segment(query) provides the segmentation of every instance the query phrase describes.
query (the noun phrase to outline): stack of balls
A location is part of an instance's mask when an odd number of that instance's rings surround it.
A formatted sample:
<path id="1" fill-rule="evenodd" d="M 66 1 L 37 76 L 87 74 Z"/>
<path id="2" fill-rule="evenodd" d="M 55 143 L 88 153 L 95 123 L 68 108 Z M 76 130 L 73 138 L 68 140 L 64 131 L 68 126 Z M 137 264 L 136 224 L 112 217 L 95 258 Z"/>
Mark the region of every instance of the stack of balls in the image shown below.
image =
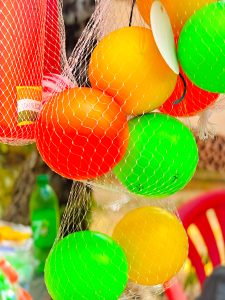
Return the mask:
<path id="1" fill-rule="evenodd" d="M 182 224 L 174 215 L 163 209 L 155 207 L 148 206 L 132 210 L 123 217 L 115 227 L 111 238 L 101 233 L 90 231 L 81 231 L 69 235 L 57 243 L 52 250 L 47 260 L 45 268 L 45 280 L 49 293 L 54 300 L 70 299 L 89 300 L 117 300 L 122 295 L 129 280 L 140 285 L 151 286 L 165 283 L 175 276 L 184 264 L 188 251 L 188 240 Z"/>
<path id="2" fill-rule="evenodd" d="M 118 29 L 102 39 L 92 53 L 88 70 L 88 77 L 92 88 L 82 87 L 69 88 L 51 98 L 44 106 L 37 121 L 36 132 L 37 147 L 44 161 L 56 172 L 65 177 L 77 180 L 91 180 L 112 171 L 121 183 L 132 193 L 147 196 L 160 197 L 172 194 L 183 188 L 193 176 L 198 162 L 198 152 L 195 139 L 191 131 L 173 116 L 192 116 L 204 109 L 216 100 L 219 93 L 224 93 L 225 43 L 225 1 L 201 0 L 170 1 L 164 0 L 163 2 L 170 15 L 178 47 L 178 56 L 182 74 L 187 84 L 187 93 L 184 100 L 178 104 L 174 104 L 182 92 L 178 76 L 170 68 L 164 60 L 156 44 L 151 30 L 143 27 L 129 27 Z M 111 238 L 95 232 L 88 231 L 75 233 L 58 242 L 51 252 L 46 265 L 46 282 L 53 299 L 94 299 L 103 300 L 118 299 L 124 290 L 128 279 L 141 285 L 158 285 L 170 280 L 181 268 L 187 255 L 188 244 L 185 232 L 181 224 L 175 216 L 160 208 L 144 207 L 130 212 L 117 224 Z M 137 2 L 140 13 L 148 24 L 152 0 L 141 0 Z M 162 112 L 153 112 L 156 108 Z"/>

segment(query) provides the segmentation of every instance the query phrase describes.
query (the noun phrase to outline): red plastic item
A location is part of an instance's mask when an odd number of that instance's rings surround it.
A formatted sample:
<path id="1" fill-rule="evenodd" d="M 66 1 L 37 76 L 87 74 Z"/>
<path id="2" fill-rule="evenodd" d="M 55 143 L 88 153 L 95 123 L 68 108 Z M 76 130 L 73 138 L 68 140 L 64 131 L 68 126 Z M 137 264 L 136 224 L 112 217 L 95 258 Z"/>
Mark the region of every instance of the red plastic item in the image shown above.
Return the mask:
<path id="1" fill-rule="evenodd" d="M 198 87 L 191 82 L 180 68 L 180 71 L 184 78 L 186 82 L 187 86 L 187 92 L 183 100 L 178 104 L 174 104 L 175 101 L 180 98 L 183 92 L 184 88 L 182 81 L 180 77 L 178 77 L 176 86 L 174 91 L 167 101 L 161 106 L 159 110 L 164 113 L 177 117 L 193 116 L 196 115 L 207 108 L 207 107 L 211 105 L 218 99 L 219 95 L 215 93 L 211 93 L 203 90 Z"/>
<path id="2" fill-rule="evenodd" d="M 0 8 L 1 12 L 0 19 L 1 23 L 0 36 L 1 44 L 0 48 L 1 52 L 0 75 L 1 80 L 0 87 L 0 137 L 4 139 L 34 139 L 34 130 L 30 127 L 21 127 L 17 126 L 18 122 L 17 103 L 17 95 L 16 86 L 41 86 L 41 82 L 43 73 L 44 35 L 43 35 L 46 11 L 46 0 L 35 0 L 27 3 L 22 0 L 14 0 L 10 1 L 0 1 Z"/>
<path id="3" fill-rule="evenodd" d="M 32 300 L 32 298 L 28 292 L 23 289 L 20 289 L 18 298 L 20 299 L 18 300 Z"/>
<path id="4" fill-rule="evenodd" d="M 36 139 L 37 147 L 44 161 L 56 172 L 62 176 L 67 178 L 79 180 L 91 179 L 109 172 L 122 158 L 126 151 L 129 138 L 129 131 L 126 117 L 120 109 L 119 105 L 110 97 L 98 90 L 83 87 L 70 89 L 55 96 L 48 101 L 43 107 L 36 124 Z"/>
<path id="5" fill-rule="evenodd" d="M 185 204 L 179 209 L 179 214 L 185 228 L 187 230 L 190 225 L 193 224 L 197 226 L 205 242 L 208 252 L 208 253 L 214 268 L 222 263 L 221 262 L 217 245 L 212 229 L 208 220 L 206 214 L 209 209 L 213 209 L 215 212 L 222 231 L 223 239 L 225 242 L 225 190 L 221 190 L 205 194 L 197 198 L 192 201 Z M 189 237 L 189 259 L 191 260 L 192 264 L 196 271 L 197 276 L 201 285 L 203 284 L 206 278 L 206 275 L 203 262 L 200 255 Z M 187 300 L 184 292 L 180 284 L 177 281 L 176 283 L 167 290 L 166 289 L 166 294 L 169 300 Z"/>
<path id="6" fill-rule="evenodd" d="M 18 282 L 19 277 L 18 274 L 8 262 L 3 258 L 1 258 L 0 261 L 0 268 L 8 279 L 11 284 L 17 284 Z M 21 288 L 19 291 L 18 300 L 32 300 L 32 298 L 28 292 Z"/>
<path id="7" fill-rule="evenodd" d="M 159 109 L 162 112 L 169 115 L 177 117 L 183 117 L 192 116 L 196 115 L 207 108 L 209 106 L 213 104 L 218 98 L 220 94 L 212 93 L 208 92 L 198 87 L 190 81 L 183 71 L 180 66 L 180 71 L 186 83 L 187 87 L 186 94 L 183 100 L 177 104 L 173 103 L 180 98 L 183 93 L 184 89 L 184 85 L 179 75 L 177 79 L 177 83 L 173 93 L 169 98 Z M 176 45 L 178 45 L 178 37 L 176 37 L 175 40 Z"/>
<path id="8" fill-rule="evenodd" d="M 47 0 L 46 16 L 45 31 L 45 38 L 44 61 L 44 69 L 43 71 L 44 75 L 51 73 L 58 74 L 60 74 L 61 70 L 61 47 L 60 40 L 59 15 L 58 0 Z"/>
<path id="9" fill-rule="evenodd" d="M 168 299 L 171 300 L 187 300 L 187 298 L 184 292 L 183 288 L 180 283 L 179 283 L 177 279 L 176 278 L 173 284 L 170 288 L 167 289 L 165 293 Z"/>
<path id="10" fill-rule="evenodd" d="M 2 259 L 0 259 L 0 268 L 7 277 L 11 284 L 14 284 L 18 282 L 18 275 L 17 273 L 13 268 L 6 260 Z"/>
<path id="11" fill-rule="evenodd" d="M 0 140 L 6 142 L 13 142 L 19 140 L 26 142 L 34 139 L 34 124 L 22 126 L 18 126 L 17 97 L 17 86 L 42 86 L 43 73 L 53 73 L 60 74 L 61 65 L 60 46 L 59 13 L 58 4 L 58 0 L 34 0 L 30 1 L 18 0 L 12 0 L 10 1 L 0 1 L 0 20 L 2 25 L 0 31 L 0 38 L 1 42 L 0 49 L 1 56 L 0 63 Z"/>

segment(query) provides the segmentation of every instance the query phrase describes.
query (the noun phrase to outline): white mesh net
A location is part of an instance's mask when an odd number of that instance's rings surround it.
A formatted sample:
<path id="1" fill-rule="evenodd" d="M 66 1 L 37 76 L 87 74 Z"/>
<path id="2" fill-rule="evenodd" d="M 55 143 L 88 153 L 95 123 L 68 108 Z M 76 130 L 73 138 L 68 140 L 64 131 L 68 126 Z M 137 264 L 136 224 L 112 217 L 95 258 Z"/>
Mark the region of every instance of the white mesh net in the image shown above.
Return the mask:
<path id="1" fill-rule="evenodd" d="M 187 240 L 185 232 L 176 214 L 176 209 L 168 197 L 185 187 L 194 174 L 198 161 L 198 150 L 192 128 L 192 116 L 199 116 L 198 132 L 202 139 L 212 134 L 208 118 L 211 112 L 222 103 L 224 87 L 223 78 L 225 60 L 222 54 L 224 49 L 223 39 L 225 2 L 221 1 L 193 0 L 175 1 L 129 0 L 96 0 L 96 9 L 68 61 L 65 55 L 65 37 L 62 17 L 61 3 L 36 0 L 37 6 L 32 3 L 24 19 L 22 8 L 17 12 L 22 0 L 5 7 L 5 20 L 3 28 L 5 69 L 0 71 L 5 75 L 1 91 L 2 95 L 0 127 L 0 140 L 19 144 L 36 139 L 37 148 L 44 161 L 56 172 L 64 177 L 75 180 L 63 219 L 58 238 L 51 252 L 46 265 L 46 283 L 53 299 L 99 299 L 138 299 L 139 293 L 145 294 L 145 299 L 164 290 L 182 267 L 187 256 Z M 33 108 L 25 110 L 22 104 L 17 107 L 17 102 L 27 99 L 42 103 L 40 113 Z M 9 60 L 9 53 L 21 43 L 21 54 L 12 56 L 14 60 Z M 13 35 L 15 28 L 25 36 L 17 42 Z M 100 190 L 104 201 L 93 200 L 93 194 Z M 12 12 L 14 22 L 10 20 Z M 171 26 L 168 20 L 168 14 L 171 20 Z"/>
<path id="2" fill-rule="evenodd" d="M 42 80 L 44 76 L 50 73 L 55 73 L 60 74 L 63 63 L 64 51 L 62 51 L 61 42 L 64 36 L 63 31 L 59 28 L 63 28 L 61 3 L 57 1 L 39 0 L 25 2 L 21 0 L 17 1 L 12 1 L 1 2 L 1 27 L 0 31 L 1 47 L 1 68 L 0 66 L 1 77 L 0 94 L 1 92 L 0 111 L 0 140 L 3 142 L 18 145 L 34 142 L 35 139 L 34 124 L 41 107 L 42 99 Z"/>
<path id="3" fill-rule="evenodd" d="M 52 293 L 54 299 L 60 299 L 60 296 L 69 299 L 72 294 L 83 299 L 87 299 L 90 297 L 89 292 L 83 290 L 79 282 L 85 279 L 85 288 L 93 293 L 97 299 L 152 299 L 151 297 L 161 293 L 173 284 L 173 276 L 167 275 L 171 272 L 174 274 L 179 272 L 182 266 L 183 262 L 180 264 L 176 250 L 181 251 L 186 258 L 187 252 L 186 236 L 181 235 L 179 240 L 174 240 L 172 246 L 168 239 L 171 234 L 176 234 L 177 229 L 184 233 L 181 225 L 176 221 L 178 216 L 176 210 L 176 208 L 171 199 L 155 200 L 143 197 L 140 197 L 118 191 L 112 193 L 110 190 L 86 185 L 80 182 L 74 182 L 71 191 L 69 199 L 61 224 L 58 237 L 55 244 L 58 245 L 57 252 L 50 257 L 46 275 L 48 286 L 53 287 L 56 283 L 51 284 L 51 278 L 60 277 L 56 280 L 58 283 L 58 291 Z M 126 283 L 121 290 L 119 280 L 122 272 L 126 273 L 121 262 L 109 257 L 108 267 L 100 271 L 104 274 L 110 271 L 110 263 L 115 264 L 115 273 L 112 278 L 110 272 L 107 282 L 103 279 L 103 285 L 99 287 L 102 278 L 96 280 L 95 276 L 97 274 L 95 269 L 99 263 L 95 256 L 99 255 L 103 255 L 107 256 L 107 250 L 105 250 L 109 245 L 96 250 L 94 245 L 99 244 L 97 240 L 90 243 L 85 234 L 88 230 L 93 233 L 100 233 L 116 240 L 114 232 L 120 220 L 127 216 L 129 212 L 137 212 L 141 208 L 143 209 L 138 221 L 131 218 L 132 227 L 122 229 L 127 230 L 125 237 L 123 231 L 121 237 L 121 242 L 127 251 L 127 247 L 122 243 L 126 240 L 131 247 L 136 244 L 140 243 L 136 249 L 137 253 L 133 253 L 133 257 L 129 257 L 131 264 L 136 264 L 135 280 L 122 281 Z M 68 279 L 62 280 L 59 274 L 59 270 L 53 260 L 58 260 L 63 263 L 65 252 L 70 256 L 72 264 L 73 256 L 80 253 L 80 262 L 82 267 L 86 268 L 83 273 L 77 263 L 76 268 L 79 273 L 74 276 L 74 282 L 70 285 L 74 287 L 65 288 L 65 283 Z M 168 255 L 171 245 L 173 250 L 170 254 L 170 260 L 166 257 L 162 258 L 162 246 L 166 248 Z M 69 236 L 74 241 L 65 248 L 59 241 L 66 240 Z M 86 260 L 85 251 L 83 252 L 80 247 L 89 249 L 92 262 Z M 80 238 L 81 246 L 75 242 L 76 239 L 76 232 L 81 232 L 85 233 Z M 157 213 L 162 217 L 160 225 L 160 220 L 154 219 L 154 214 L 151 209 L 158 209 Z M 171 224 L 167 221 L 162 219 L 167 217 L 167 213 L 172 214 L 168 217 L 174 219 L 175 224 Z M 143 217 L 145 213 L 149 214 L 150 219 L 150 223 Z M 147 274 L 143 274 L 144 270 L 143 265 L 147 264 Z M 70 268 L 66 269 L 67 274 L 74 275 Z M 158 284 L 150 284 L 150 280 L 155 280 Z M 162 277 L 171 279 L 163 281 Z M 142 280 L 146 280 L 145 284 L 141 284 Z M 154 249 L 153 240 L 157 245 Z M 159 254 L 155 252 L 158 246 Z M 174 225 L 179 227 L 174 230 Z M 149 226 L 153 226 L 151 230 Z M 116 290 L 114 284 L 117 286 Z M 115 289 L 117 293 L 115 296 Z"/>

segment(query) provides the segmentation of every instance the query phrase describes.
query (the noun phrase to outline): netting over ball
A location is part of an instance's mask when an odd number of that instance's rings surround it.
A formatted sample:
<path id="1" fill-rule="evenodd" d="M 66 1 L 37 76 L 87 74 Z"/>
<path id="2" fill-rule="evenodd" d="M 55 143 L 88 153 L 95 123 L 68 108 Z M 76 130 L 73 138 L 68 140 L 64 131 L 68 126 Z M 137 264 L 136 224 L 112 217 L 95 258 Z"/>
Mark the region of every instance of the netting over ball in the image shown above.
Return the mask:
<path id="1" fill-rule="evenodd" d="M 163 292 L 170 285 L 174 277 L 182 268 L 188 253 L 188 240 L 173 204 L 164 198 L 174 194 L 184 188 L 194 175 L 198 161 L 198 149 L 193 132 L 192 117 L 199 116 L 198 134 L 204 139 L 209 135 L 207 117 L 223 98 L 222 85 L 217 89 L 213 82 L 219 78 L 217 72 L 212 72 L 206 59 L 197 64 L 196 59 L 198 51 L 204 57 L 203 48 L 209 54 L 214 52 L 213 48 L 218 46 L 207 37 L 218 37 L 221 50 L 220 36 L 223 29 L 217 26 L 215 35 L 211 22 L 207 28 L 207 18 L 216 18 L 216 11 L 225 10 L 224 2 L 188 0 L 171 5 L 169 1 L 103 1 L 97 1 L 95 11 L 63 70 L 61 80 L 54 79 L 58 88 L 50 90 L 36 123 L 36 139 L 37 147 L 44 161 L 56 172 L 65 177 L 75 180 L 61 226 L 58 238 L 47 261 L 45 277 L 50 294 L 54 299 L 69 298 L 90 299 L 91 293 L 94 299 L 135 299 L 142 294 L 147 296 Z M 60 271 L 66 260 L 68 275 L 62 280 Z M 214 61 L 218 71 L 223 65 L 223 57 Z M 204 72 L 204 85 L 198 77 L 202 66 Z M 104 194 L 105 200 L 100 203 L 95 191 L 101 191 L 98 196 Z M 104 272 L 110 280 L 101 279 Z M 188 39 L 193 39 L 193 45 L 188 44 Z M 80 244 L 84 246 L 84 252 L 80 250 Z"/>
<path id="2" fill-rule="evenodd" d="M 113 193 L 109 189 L 97 188 L 92 189 L 88 186 L 79 182 L 74 182 L 66 209 L 62 220 L 58 237 L 46 264 L 45 280 L 50 293 L 54 300 L 68 297 L 73 294 L 74 299 L 90 299 L 90 290 L 96 299 L 150 299 L 154 295 L 160 294 L 173 284 L 173 278 L 181 269 L 187 256 L 188 244 L 186 233 L 177 215 L 175 204 L 167 199 L 157 200 L 131 195 L 117 191 Z M 105 240 L 105 235 L 111 241 L 111 245 L 99 246 L 100 241 L 94 240 L 90 243 L 89 234 L 94 236 L 98 233 L 98 238 Z M 113 251 L 110 257 L 107 258 L 109 251 Z M 119 245 L 122 251 L 117 250 Z"/>
<path id="3" fill-rule="evenodd" d="M 74 183 L 57 240 L 47 260 L 45 276 L 47 287 L 54 300 L 82 299 L 87 300 L 136 299 L 139 291 L 149 295 L 161 292 L 170 285 L 172 279 L 179 272 L 187 257 L 188 247 L 187 237 L 172 202 L 167 197 L 183 189 L 194 175 L 198 160 L 198 150 L 193 131 L 192 116 L 199 117 L 198 129 L 200 137 L 204 139 L 210 134 L 208 116 L 223 99 L 224 85 L 224 44 L 225 2 L 211 0 L 159 1 L 147 0 L 133 1 L 97 0 L 95 11 L 70 57 L 67 62 L 65 54 L 65 41 L 61 1 L 34 0 L 31 5 L 12 0 L 7 4 L 3 4 L 3 26 L 0 33 L 4 42 L 2 56 L 6 64 L 1 64 L 2 83 L 1 88 L 0 141 L 19 144 L 35 140 L 40 155 L 52 170 L 64 177 L 73 179 Z M 100 203 L 93 196 L 99 188 L 107 200 Z"/>
<path id="4" fill-rule="evenodd" d="M 185 186 L 193 175 L 198 161 L 197 147 L 191 131 L 174 118 L 166 114 L 154 113 L 155 109 L 160 109 L 161 105 L 172 95 L 179 77 L 170 67 L 162 55 L 151 28 L 143 19 L 135 2 L 129 1 L 119 3 L 99 1 L 92 17 L 66 65 L 62 75 L 75 84 L 68 87 L 62 92 L 55 91 L 43 108 L 38 119 L 36 129 L 36 140 L 38 149 L 45 162 L 55 171 L 65 177 L 76 180 L 84 180 L 92 184 L 121 189 L 138 194 L 148 196 L 164 196 L 172 194 Z M 182 90 L 174 96 L 173 102 L 180 101 L 185 85 Z M 167 13 L 162 5 L 162 15 Z"/>

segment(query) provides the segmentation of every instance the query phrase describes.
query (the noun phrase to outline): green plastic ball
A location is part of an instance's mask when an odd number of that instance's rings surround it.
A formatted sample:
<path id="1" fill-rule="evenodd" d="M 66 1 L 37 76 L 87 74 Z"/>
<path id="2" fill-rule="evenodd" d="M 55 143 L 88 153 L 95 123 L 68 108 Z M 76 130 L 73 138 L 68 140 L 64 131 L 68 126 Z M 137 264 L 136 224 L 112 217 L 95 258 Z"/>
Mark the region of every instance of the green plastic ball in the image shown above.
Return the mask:
<path id="1" fill-rule="evenodd" d="M 129 121 L 130 136 L 128 148 L 124 157 L 118 165 L 113 169 L 116 176 L 127 189 L 133 193 L 142 195 L 159 197 L 173 194 L 183 188 L 190 180 L 194 174 L 198 161 L 198 151 L 195 139 L 192 133 L 183 123 L 172 117 L 163 114 L 155 113 L 151 113 L 133 119 Z"/>
<path id="2" fill-rule="evenodd" d="M 224 93 L 225 91 L 225 41 L 225 2 L 220 1 L 207 5 L 199 10 L 193 15 L 191 17 L 184 26 L 179 38 L 178 47 L 178 56 L 183 70 L 192 82 L 201 88 L 209 92 Z"/>
<path id="3" fill-rule="evenodd" d="M 48 289 L 49 293 L 54 300 L 117 300 L 123 292 L 126 286 L 128 278 L 128 266 L 126 257 L 123 251 L 119 245 L 109 237 L 100 233 L 89 231 L 81 231 L 69 235 L 56 244 L 51 251 L 45 265 L 45 282 Z"/>

